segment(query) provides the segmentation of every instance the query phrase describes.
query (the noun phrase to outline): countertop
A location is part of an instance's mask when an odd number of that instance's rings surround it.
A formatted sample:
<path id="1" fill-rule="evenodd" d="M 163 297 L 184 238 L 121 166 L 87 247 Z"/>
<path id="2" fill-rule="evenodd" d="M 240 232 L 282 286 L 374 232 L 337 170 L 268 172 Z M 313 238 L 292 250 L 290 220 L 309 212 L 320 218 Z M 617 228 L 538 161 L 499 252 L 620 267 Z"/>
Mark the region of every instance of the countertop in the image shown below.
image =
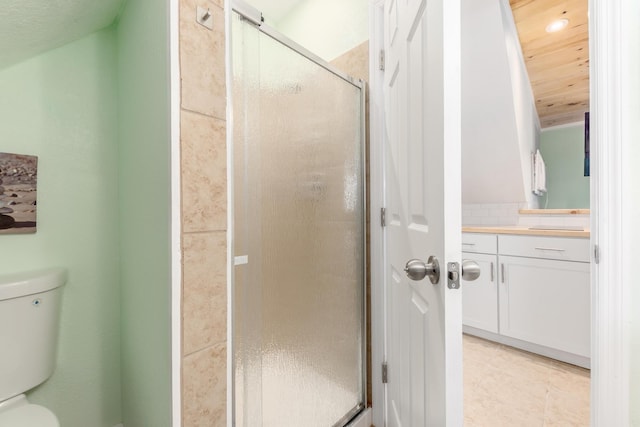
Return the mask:
<path id="1" fill-rule="evenodd" d="M 462 232 L 475 233 L 503 234 L 520 235 L 548 236 L 559 237 L 590 237 L 590 230 L 586 229 L 581 231 L 577 230 L 540 229 L 530 229 L 524 226 L 462 226 Z"/>
<path id="2" fill-rule="evenodd" d="M 525 215 L 590 215 L 590 209 L 520 209 L 518 214 Z"/>

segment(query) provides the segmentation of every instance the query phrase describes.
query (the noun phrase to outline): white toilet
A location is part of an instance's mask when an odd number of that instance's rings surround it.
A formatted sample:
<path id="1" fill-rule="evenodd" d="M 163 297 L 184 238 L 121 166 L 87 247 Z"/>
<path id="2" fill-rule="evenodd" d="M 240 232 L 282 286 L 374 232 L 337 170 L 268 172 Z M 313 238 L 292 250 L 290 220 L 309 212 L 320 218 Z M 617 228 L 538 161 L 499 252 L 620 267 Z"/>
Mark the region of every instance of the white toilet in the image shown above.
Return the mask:
<path id="1" fill-rule="evenodd" d="M 24 393 L 47 380 L 53 372 L 55 363 L 61 294 L 67 278 L 66 269 L 52 269 L 0 276 L 0 427 L 60 427 L 58 420 L 50 410 L 42 406 L 29 403 Z"/>

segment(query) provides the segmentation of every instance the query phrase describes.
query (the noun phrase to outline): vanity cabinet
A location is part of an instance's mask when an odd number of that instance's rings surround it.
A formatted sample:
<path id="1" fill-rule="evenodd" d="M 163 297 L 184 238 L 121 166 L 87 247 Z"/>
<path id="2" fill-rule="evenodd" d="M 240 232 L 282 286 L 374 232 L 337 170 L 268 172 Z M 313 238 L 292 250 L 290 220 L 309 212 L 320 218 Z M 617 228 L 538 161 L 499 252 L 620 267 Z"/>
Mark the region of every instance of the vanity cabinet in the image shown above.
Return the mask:
<path id="1" fill-rule="evenodd" d="M 475 234 L 463 233 L 463 258 L 475 260 L 481 267 L 481 275 L 477 282 L 463 282 L 463 327 L 466 332 L 588 368 L 590 353 L 590 286 L 589 239 L 577 238 L 487 234 L 478 241 Z M 484 241 L 492 242 L 494 238 L 497 244 L 493 253 L 473 252 L 474 248 L 487 250 L 494 246 L 480 245 Z"/>
<path id="2" fill-rule="evenodd" d="M 473 283 L 461 280 L 463 325 L 494 333 L 499 333 L 498 312 L 498 291 L 497 268 L 498 264 L 497 255 L 497 236 L 489 234 L 472 234 L 464 233 L 462 241 L 463 247 L 462 258 L 472 260 L 479 263 L 481 274 Z"/>

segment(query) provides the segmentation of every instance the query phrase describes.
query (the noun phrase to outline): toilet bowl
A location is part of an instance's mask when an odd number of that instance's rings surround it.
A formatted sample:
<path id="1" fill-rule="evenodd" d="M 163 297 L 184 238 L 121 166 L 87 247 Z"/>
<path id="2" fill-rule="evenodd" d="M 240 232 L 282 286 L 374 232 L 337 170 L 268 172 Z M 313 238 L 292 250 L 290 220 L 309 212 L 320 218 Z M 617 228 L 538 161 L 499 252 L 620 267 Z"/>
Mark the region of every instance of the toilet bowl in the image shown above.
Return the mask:
<path id="1" fill-rule="evenodd" d="M 45 382 L 54 371 L 57 342 L 60 305 L 62 287 L 66 281 L 66 270 L 58 268 L 31 272 L 6 275 L 0 275 L 0 350 L 0 418 L 0 427 L 61 427 L 53 412 L 42 406 L 30 403 L 24 393 Z"/>
<path id="2" fill-rule="evenodd" d="M 25 395 L 19 395 L 0 403 L 0 427 L 60 427 L 58 420 L 54 414 L 48 409 L 39 405 L 29 403 Z"/>

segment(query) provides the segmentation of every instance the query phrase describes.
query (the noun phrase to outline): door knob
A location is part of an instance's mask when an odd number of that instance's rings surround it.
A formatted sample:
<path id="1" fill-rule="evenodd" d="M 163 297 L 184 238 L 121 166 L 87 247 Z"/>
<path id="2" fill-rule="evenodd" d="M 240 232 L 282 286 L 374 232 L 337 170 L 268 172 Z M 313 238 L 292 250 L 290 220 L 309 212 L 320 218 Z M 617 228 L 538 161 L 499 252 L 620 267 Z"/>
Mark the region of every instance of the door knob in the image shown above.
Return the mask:
<path id="1" fill-rule="evenodd" d="M 480 276 L 481 272 L 480 267 L 478 263 L 472 260 L 462 260 L 462 279 L 466 281 L 474 281 Z"/>
<path id="2" fill-rule="evenodd" d="M 404 270 L 409 278 L 415 281 L 419 281 L 428 275 L 432 284 L 436 284 L 439 282 L 440 274 L 440 270 L 438 261 L 436 257 L 430 256 L 426 263 L 418 259 L 412 259 L 407 262 Z"/>

